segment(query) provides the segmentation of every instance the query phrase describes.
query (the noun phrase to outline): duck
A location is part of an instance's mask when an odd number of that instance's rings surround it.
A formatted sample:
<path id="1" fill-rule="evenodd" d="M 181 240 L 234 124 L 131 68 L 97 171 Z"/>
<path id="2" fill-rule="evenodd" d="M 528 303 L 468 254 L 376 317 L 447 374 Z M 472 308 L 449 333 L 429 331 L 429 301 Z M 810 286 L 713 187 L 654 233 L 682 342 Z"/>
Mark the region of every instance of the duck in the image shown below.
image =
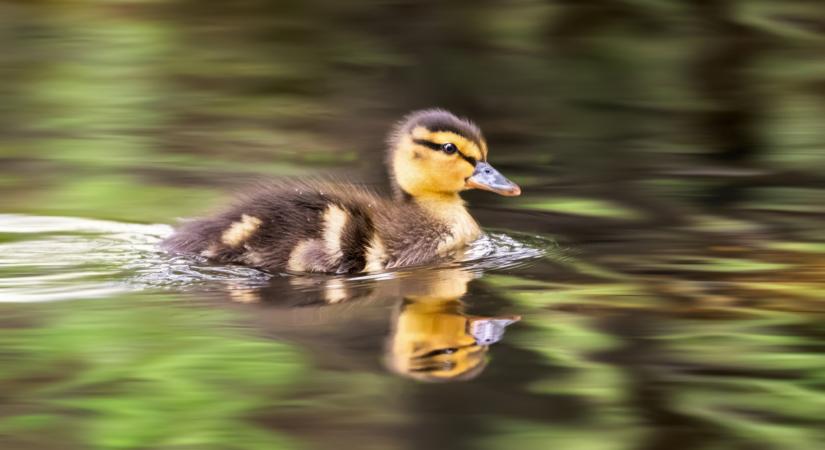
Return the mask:
<path id="1" fill-rule="evenodd" d="M 469 212 L 460 193 L 470 189 L 486 190 L 504 196 L 519 196 L 521 188 L 496 170 L 488 160 L 488 145 L 479 127 L 469 120 L 443 109 L 433 108 L 415 111 L 405 116 L 392 127 L 387 140 L 386 161 L 392 192 L 392 196 L 382 196 L 370 189 L 353 183 L 338 183 L 325 179 L 276 181 L 257 186 L 241 194 L 225 208 L 212 215 L 183 222 L 161 246 L 173 254 L 194 255 L 215 263 L 250 266 L 271 273 L 315 273 L 338 274 L 373 273 L 398 268 L 431 264 L 453 258 L 482 234 L 481 228 Z"/>

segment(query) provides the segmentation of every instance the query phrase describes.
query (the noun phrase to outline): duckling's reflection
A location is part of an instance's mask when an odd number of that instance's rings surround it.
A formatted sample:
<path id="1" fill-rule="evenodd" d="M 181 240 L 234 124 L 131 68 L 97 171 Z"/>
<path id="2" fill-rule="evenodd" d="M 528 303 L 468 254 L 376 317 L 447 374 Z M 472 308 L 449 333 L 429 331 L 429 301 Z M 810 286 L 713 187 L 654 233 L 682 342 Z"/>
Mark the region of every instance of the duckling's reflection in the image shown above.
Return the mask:
<path id="1" fill-rule="evenodd" d="M 482 372 L 486 365 L 488 347 L 503 337 L 505 327 L 519 320 L 519 316 L 489 317 L 466 316 L 461 298 L 466 294 L 468 282 L 474 277 L 470 272 L 454 269 L 440 272 L 427 283 L 415 284 L 413 289 L 405 295 L 394 319 L 394 326 L 387 346 L 386 361 L 389 368 L 399 374 L 420 380 L 429 381 L 463 380 L 473 378 Z"/>
<path id="2" fill-rule="evenodd" d="M 343 336 L 349 336 L 356 329 L 386 341 L 384 347 L 384 364 L 393 372 L 416 380 L 429 381 L 468 380 L 478 375 L 486 368 L 488 347 L 503 338 L 505 328 L 521 319 L 513 315 L 489 317 L 467 315 L 462 299 L 467 293 L 468 284 L 475 276 L 472 272 L 458 268 L 402 273 L 390 280 L 355 281 L 338 278 L 293 277 L 288 279 L 291 289 L 279 283 L 256 289 L 229 289 L 232 301 L 275 309 L 268 312 L 257 311 L 255 315 L 281 338 L 325 351 L 348 342 Z M 368 323 L 380 317 L 386 318 L 386 311 L 391 311 L 389 335 L 387 339 L 387 327 Z"/>

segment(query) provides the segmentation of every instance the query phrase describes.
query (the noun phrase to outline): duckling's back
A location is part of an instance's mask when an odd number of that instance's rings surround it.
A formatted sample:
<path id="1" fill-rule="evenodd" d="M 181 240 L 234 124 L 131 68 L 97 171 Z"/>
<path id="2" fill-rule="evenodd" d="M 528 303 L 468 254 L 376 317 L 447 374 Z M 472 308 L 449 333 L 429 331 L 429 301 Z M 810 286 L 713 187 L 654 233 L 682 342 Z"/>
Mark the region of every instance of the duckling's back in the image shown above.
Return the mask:
<path id="1" fill-rule="evenodd" d="M 201 255 L 214 262 L 243 264 L 274 272 L 285 271 L 339 273 L 374 272 L 382 269 L 431 261 L 438 257 L 438 245 L 449 231 L 446 226 L 429 217 L 413 204 L 400 205 L 382 198 L 364 189 L 350 185 L 333 185 L 321 182 L 304 182 L 263 186 L 243 196 L 230 208 L 213 216 L 184 223 L 163 245 L 172 252 Z"/>

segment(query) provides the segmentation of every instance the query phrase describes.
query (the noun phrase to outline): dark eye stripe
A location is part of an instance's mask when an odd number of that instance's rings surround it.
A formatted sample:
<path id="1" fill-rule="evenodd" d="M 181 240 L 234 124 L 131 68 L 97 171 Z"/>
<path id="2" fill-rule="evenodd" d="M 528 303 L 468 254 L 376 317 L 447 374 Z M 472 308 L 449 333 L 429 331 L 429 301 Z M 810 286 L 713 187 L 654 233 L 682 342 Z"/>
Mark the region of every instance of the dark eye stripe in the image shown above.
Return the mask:
<path id="1" fill-rule="evenodd" d="M 415 139 L 412 141 L 416 144 L 424 146 L 429 148 L 433 150 L 440 151 L 442 150 L 442 145 L 431 141 L 420 139 Z M 470 164 L 474 166 L 477 164 L 476 158 L 470 157 L 465 154 L 459 150 L 457 154 Z"/>
<path id="2" fill-rule="evenodd" d="M 434 142 L 421 139 L 414 139 L 413 143 L 420 145 L 425 146 L 431 149 L 436 150 L 441 150 L 441 144 L 438 144 Z"/>
<path id="3" fill-rule="evenodd" d="M 476 166 L 477 162 L 476 158 L 471 157 L 467 156 L 460 152 L 459 151 L 460 156 L 473 166 Z"/>

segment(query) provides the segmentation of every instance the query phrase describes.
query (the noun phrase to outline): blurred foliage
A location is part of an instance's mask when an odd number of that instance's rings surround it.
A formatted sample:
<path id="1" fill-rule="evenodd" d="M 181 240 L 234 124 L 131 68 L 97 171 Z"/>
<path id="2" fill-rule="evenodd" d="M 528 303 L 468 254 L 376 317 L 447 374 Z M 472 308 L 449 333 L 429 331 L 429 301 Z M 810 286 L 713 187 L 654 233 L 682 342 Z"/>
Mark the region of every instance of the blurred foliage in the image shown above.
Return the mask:
<path id="1" fill-rule="evenodd" d="M 3 435 L 12 435 L 6 448 L 49 448 L 67 445 L 72 448 L 207 448 L 224 449 L 293 448 L 295 444 L 283 435 L 264 431 L 246 422 L 245 417 L 260 408 L 272 406 L 273 398 L 285 396 L 288 388 L 297 383 L 305 370 L 301 357 L 285 345 L 269 340 L 256 339 L 231 331 L 224 313 L 191 309 L 155 296 L 150 302 L 138 295 L 72 305 L 59 303 L 26 310 L 38 327 L 0 330 L 0 344 L 4 349 L 4 368 L 0 373 L 0 383 L 3 387 L 4 414 L 0 414 L 0 443 Z M 22 318 L 13 308 L 4 307 L 4 317 Z"/>
<path id="2" fill-rule="evenodd" d="M 77 207 L 78 214 L 133 220 L 139 212 L 147 221 L 176 218 L 172 208 L 153 212 L 150 203 L 197 204 L 200 195 L 164 190 L 170 186 L 200 191 L 241 184 L 261 175 L 295 175 L 321 171 L 356 174 L 371 183 L 384 184 L 379 154 L 387 126 L 409 109 L 437 104 L 474 116 L 488 133 L 496 162 L 522 166 L 515 178 L 531 182 L 525 207 L 555 210 L 561 193 L 572 200 L 559 205 L 563 212 L 630 216 L 609 204 L 617 200 L 631 209 L 648 209 L 650 204 L 628 205 L 651 193 L 626 182 L 678 170 L 670 182 L 687 182 L 705 172 L 700 189 L 724 189 L 742 197 L 744 188 L 765 187 L 763 177 L 746 178 L 728 166 L 707 174 L 708 157 L 745 162 L 749 168 L 776 174 L 783 184 L 821 182 L 823 130 L 818 121 L 825 101 L 816 88 L 825 78 L 825 64 L 818 63 L 825 41 L 815 19 L 825 12 L 817 2 L 794 0 L 777 7 L 769 0 L 693 3 L 601 0 L 581 3 L 518 1 L 457 2 L 445 7 L 437 2 L 269 2 L 254 0 L 237 5 L 213 0 L 87 2 L 4 2 L 1 45 L 6 73 L 0 115 L 2 187 L 9 192 L 0 207 L 7 210 L 58 213 Z M 120 214 L 106 197 L 137 195 L 129 183 L 158 187 L 145 193 L 147 204 L 129 208 L 138 213 Z M 67 198 L 60 193 L 88 176 L 99 181 L 82 196 Z M 763 202 L 761 191 L 748 191 L 746 209 Z M 541 182 L 559 176 L 570 193 Z M 807 173 L 803 180 L 794 176 L 794 170 Z M 799 208 L 814 206 L 806 199 Z"/>

